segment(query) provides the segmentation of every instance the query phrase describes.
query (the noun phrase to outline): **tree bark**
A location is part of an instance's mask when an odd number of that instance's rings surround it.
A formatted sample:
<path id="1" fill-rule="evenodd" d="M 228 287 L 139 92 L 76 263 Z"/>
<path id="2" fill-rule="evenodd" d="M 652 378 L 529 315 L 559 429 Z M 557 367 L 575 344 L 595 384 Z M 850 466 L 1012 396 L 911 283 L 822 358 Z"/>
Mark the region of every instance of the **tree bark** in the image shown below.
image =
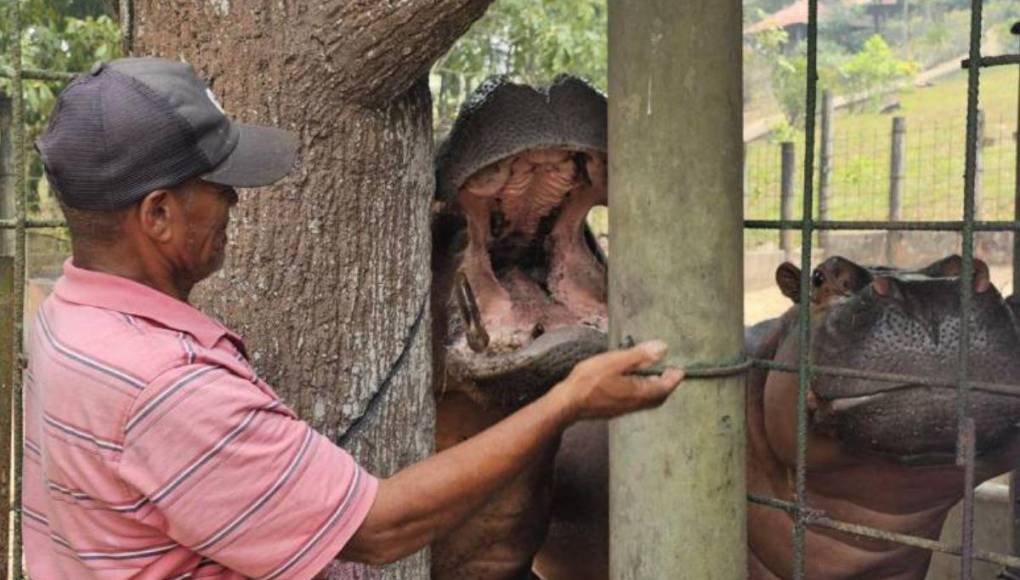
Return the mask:
<path id="1" fill-rule="evenodd" d="M 169 1 L 137 0 L 134 53 L 185 59 L 206 79 L 228 112 L 241 121 L 271 124 L 297 132 L 301 140 L 300 164 L 293 174 L 278 186 L 241 194 L 230 231 L 231 242 L 225 269 L 197 289 L 194 302 L 243 335 L 257 370 L 299 414 L 321 432 L 341 442 L 369 471 L 384 477 L 432 452 L 434 427 L 429 322 L 429 211 L 434 189 L 431 100 L 427 84 L 428 69 L 485 10 L 492 0 L 325 0 L 320 2 L 252 0 Z M 429 556 L 424 552 L 386 569 L 387 578 L 427 578 Z"/>

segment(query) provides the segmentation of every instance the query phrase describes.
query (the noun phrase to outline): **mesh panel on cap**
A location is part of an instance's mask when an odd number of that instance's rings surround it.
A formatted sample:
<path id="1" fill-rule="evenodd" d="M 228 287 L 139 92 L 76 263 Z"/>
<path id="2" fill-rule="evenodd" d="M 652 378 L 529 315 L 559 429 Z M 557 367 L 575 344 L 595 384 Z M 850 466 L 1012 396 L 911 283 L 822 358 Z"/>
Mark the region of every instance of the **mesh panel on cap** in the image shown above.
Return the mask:
<path id="1" fill-rule="evenodd" d="M 158 94 L 129 76 L 107 69 L 97 76 L 85 75 L 67 88 L 61 96 L 61 105 L 54 115 L 47 133 L 40 141 L 40 151 L 65 204 L 75 208 L 99 210 L 116 209 L 129 205 L 154 190 L 173 186 L 210 169 L 211 165 L 196 145 L 192 130 Z"/>

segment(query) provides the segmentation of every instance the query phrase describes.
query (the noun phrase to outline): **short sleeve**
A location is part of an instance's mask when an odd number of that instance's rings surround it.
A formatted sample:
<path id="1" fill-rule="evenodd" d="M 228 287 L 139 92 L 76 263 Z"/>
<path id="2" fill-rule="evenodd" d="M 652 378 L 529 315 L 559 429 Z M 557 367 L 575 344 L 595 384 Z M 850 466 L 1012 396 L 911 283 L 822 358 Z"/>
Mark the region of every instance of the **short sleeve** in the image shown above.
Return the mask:
<path id="1" fill-rule="evenodd" d="M 139 520 L 162 529 L 175 541 L 231 569 L 254 578 L 311 578 L 332 561 L 360 526 L 374 501 L 378 481 L 357 465 L 350 455 L 300 421 L 267 390 L 222 368 L 193 365 L 175 371 L 149 385 L 125 422 L 124 451 L 119 467 L 121 478 L 145 497 L 148 505 L 136 513 Z"/>

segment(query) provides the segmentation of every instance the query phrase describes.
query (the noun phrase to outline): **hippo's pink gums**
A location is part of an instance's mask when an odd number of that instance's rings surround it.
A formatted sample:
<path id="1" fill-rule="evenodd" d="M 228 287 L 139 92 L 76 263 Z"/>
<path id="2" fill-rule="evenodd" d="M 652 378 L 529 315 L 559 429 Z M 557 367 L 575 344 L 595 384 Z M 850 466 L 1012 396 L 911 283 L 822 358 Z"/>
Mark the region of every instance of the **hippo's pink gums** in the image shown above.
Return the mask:
<path id="1" fill-rule="evenodd" d="M 485 429 L 544 393 L 582 360 L 606 348 L 606 266 L 586 229 L 585 216 L 594 205 L 606 203 L 606 98 L 581 81 L 567 77 L 540 91 L 497 78 L 485 84 L 463 109 L 437 160 L 438 208 L 434 231 L 434 264 L 433 311 L 436 351 L 437 449 L 445 449 Z M 547 533 L 555 445 L 536 463 L 452 535 L 433 545 L 433 578 L 498 580 L 530 577 L 533 559 Z"/>

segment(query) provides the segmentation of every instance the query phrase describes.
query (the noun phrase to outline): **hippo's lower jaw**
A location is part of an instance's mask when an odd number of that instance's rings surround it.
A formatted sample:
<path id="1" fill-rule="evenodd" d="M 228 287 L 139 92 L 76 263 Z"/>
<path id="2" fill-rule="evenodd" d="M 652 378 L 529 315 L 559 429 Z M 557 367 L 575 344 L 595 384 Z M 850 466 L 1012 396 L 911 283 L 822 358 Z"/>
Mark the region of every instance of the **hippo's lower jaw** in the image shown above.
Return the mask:
<path id="1" fill-rule="evenodd" d="M 578 362 L 605 351 L 608 345 L 607 335 L 600 330 L 587 326 L 570 326 L 551 331 L 542 335 L 525 347 L 513 352 L 501 354 L 477 353 L 465 348 L 452 348 L 447 351 L 446 364 L 448 376 L 457 384 L 474 386 L 468 393 L 484 404 L 509 409 L 516 409 L 536 399 L 557 383 L 564 379 Z"/>
<path id="2" fill-rule="evenodd" d="M 904 465 L 945 465 L 955 462 L 958 434 L 958 422 L 956 412 L 957 392 L 953 389 L 902 384 L 881 392 L 825 399 L 815 396 L 817 404 L 811 417 L 812 427 L 818 432 L 833 436 L 849 451 L 879 455 Z M 994 450 L 1017 434 L 1017 424 L 1020 419 L 1020 402 L 1011 397 L 971 391 L 966 415 L 974 419 L 976 430 L 976 453 L 981 454 Z"/>

